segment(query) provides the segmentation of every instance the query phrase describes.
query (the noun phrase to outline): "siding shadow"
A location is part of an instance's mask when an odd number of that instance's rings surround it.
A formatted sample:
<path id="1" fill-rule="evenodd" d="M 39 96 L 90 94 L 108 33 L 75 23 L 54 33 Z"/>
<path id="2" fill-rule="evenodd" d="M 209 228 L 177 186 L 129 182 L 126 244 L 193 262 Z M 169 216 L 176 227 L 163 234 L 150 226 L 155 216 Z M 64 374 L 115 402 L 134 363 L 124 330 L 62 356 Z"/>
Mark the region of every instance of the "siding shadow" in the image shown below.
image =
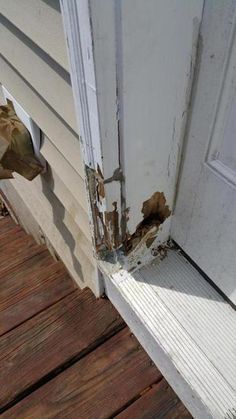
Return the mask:
<path id="1" fill-rule="evenodd" d="M 54 186 L 54 181 L 53 177 L 52 172 L 48 165 L 46 173 L 41 175 L 42 187 L 42 192 L 47 199 L 51 206 L 53 214 L 53 221 L 55 225 L 69 249 L 70 251 L 74 268 L 83 283 L 85 280 L 81 264 L 77 258 L 75 254 L 76 242 L 73 235 L 67 227 L 64 222 L 65 214 L 66 210 L 60 201 L 53 192 Z"/>

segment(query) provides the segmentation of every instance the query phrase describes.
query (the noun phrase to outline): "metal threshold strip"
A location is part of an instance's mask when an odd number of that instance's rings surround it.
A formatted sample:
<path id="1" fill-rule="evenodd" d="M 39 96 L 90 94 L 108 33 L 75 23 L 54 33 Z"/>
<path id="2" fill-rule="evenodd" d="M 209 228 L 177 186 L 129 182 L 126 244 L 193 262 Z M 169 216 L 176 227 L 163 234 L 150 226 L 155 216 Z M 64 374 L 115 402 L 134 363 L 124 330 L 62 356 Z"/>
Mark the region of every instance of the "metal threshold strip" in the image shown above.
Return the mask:
<path id="1" fill-rule="evenodd" d="M 102 265 L 107 295 L 118 310 L 162 373 L 195 418 L 236 418 L 236 312 L 224 299 L 199 273 L 178 250 L 169 250 L 164 260 L 156 259 L 133 273 L 121 269 L 116 272 L 110 273 L 107 264 Z"/>

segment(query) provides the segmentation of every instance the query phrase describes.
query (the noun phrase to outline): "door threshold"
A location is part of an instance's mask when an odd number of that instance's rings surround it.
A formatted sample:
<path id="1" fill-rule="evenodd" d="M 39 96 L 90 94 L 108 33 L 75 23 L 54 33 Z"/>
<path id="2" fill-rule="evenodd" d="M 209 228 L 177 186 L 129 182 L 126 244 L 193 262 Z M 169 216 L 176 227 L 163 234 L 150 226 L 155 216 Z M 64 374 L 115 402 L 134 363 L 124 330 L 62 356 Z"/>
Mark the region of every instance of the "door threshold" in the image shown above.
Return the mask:
<path id="1" fill-rule="evenodd" d="M 230 305 L 203 277 L 178 250 L 169 249 L 164 260 L 156 259 L 132 273 L 122 269 L 112 273 L 105 262 L 100 267 L 103 272 L 106 291 L 107 295 L 166 379 L 194 417 L 199 418 L 236 418 L 236 312 Z"/>

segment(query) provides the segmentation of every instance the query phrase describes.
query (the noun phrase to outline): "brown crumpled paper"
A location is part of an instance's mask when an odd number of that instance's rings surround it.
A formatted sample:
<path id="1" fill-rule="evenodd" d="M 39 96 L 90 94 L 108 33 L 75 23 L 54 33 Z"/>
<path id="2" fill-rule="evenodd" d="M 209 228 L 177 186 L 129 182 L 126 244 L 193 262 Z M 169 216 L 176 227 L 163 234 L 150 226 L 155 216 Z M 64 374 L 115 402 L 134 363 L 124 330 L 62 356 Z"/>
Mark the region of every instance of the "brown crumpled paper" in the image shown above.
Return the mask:
<path id="1" fill-rule="evenodd" d="M 6 179 L 13 178 L 12 172 L 16 172 L 29 180 L 34 179 L 38 174 L 42 172 L 43 168 L 36 156 L 35 157 L 30 134 L 27 129 L 17 116 L 11 101 L 7 101 L 7 105 L 0 106 L 0 179 Z"/>

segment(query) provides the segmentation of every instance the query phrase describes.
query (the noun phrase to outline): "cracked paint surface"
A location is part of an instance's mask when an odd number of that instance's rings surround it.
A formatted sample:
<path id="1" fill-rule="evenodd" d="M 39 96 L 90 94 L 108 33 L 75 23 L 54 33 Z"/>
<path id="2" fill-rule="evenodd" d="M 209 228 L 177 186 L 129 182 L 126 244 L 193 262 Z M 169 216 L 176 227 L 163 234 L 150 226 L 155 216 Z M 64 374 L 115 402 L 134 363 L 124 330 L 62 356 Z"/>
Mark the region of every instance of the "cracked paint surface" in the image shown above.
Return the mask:
<path id="1" fill-rule="evenodd" d="M 147 200 L 143 202 L 142 209 L 143 219 L 137 226 L 135 232 L 131 235 L 127 230 L 127 224 L 129 209 L 126 208 L 120 216 L 121 211 L 117 206 L 117 202 L 112 203 L 113 207 L 113 211 L 107 211 L 105 205 L 105 184 L 115 181 L 122 182 L 124 179 L 120 169 L 115 170 L 113 176 L 105 181 L 100 167 L 98 166 L 96 171 L 87 167 L 86 171 L 90 197 L 94 227 L 95 246 L 98 254 L 105 251 L 111 252 L 115 250 L 122 249 L 126 255 L 134 250 L 138 244 L 143 243 L 149 249 L 157 236 L 160 225 L 170 216 L 171 212 L 166 202 L 165 196 L 163 192 L 156 192 Z"/>

